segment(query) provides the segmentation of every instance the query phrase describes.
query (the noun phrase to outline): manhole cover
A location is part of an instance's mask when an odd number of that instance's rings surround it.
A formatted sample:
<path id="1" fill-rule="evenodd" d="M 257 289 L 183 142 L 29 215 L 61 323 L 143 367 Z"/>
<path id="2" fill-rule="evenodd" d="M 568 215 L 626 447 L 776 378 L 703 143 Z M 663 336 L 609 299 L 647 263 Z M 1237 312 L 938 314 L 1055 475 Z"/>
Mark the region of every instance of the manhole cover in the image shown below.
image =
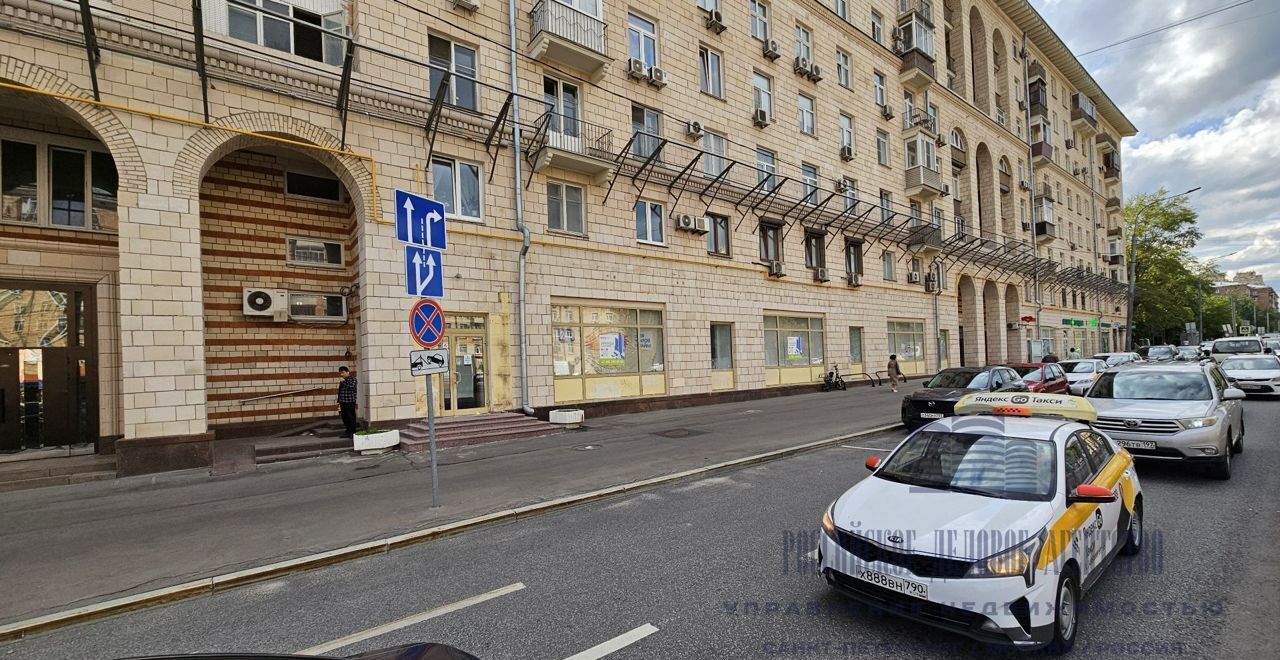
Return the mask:
<path id="1" fill-rule="evenodd" d="M 599 449 L 603 447 L 602 445 L 594 444 L 585 444 L 581 445 L 577 445 L 572 447 L 573 450 L 580 451 L 590 451 Z"/>
<path id="2" fill-rule="evenodd" d="M 676 439 L 686 438 L 704 434 L 707 432 L 705 431 L 700 431 L 683 428 L 676 428 L 655 433 L 653 434 L 662 437 Z"/>

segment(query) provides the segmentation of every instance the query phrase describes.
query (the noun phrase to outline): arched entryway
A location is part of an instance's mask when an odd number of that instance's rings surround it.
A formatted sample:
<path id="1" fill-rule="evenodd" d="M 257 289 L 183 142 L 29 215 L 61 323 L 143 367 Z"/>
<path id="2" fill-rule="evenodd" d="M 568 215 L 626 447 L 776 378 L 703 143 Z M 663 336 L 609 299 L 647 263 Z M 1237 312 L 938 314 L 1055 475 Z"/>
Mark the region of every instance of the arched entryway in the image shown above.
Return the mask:
<path id="1" fill-rule="evenodd" d="M 1026 352 L 1023 337 L 1020 306 L 1021 300 L 1017 287 L 1008 283 L 1005 287 L 1005 320 L 1008 329 L 1006 333 L 1006 354 L 1009 360 L 1021 360 Z"/>
<path id="2" fill-rule="evenodd" d="M 974 165 L 977 179 L 977 212 L 978 220 L 977 225 L 980 230 L 980 235 L 985 238 L 994 238 L 996 231 L 996 185 L 993 179 L 995 174 L 990 151 L 985 143 L 979 143 L 976 150 L 975 161 Z"/>
<path id="3" fill-rule="evenodd" d="M 987 364 L 997 364 L 1005 361 L 1004 352 L 1004 318 L 999 289 L 994 281 L 987 281 L 983 288 L 983 305 L 985 325 L 985 360 Z"/>
<path id="4" fill-rule="evenodd" d="M 988 69 L 988 45 L 985 24 L 978 9 L 975 5 L 970 11 L 969 20 L 969 52 L 973 85 L 973 102 L 984 113 L 990 113 L 990 98 L 991 92 Z"/>
<path id="5" fill-rule="evenodd" d="M 983 360 L 983 351 L 980 340 L 981 326 L 981 315 L 974 281 L 969 275 L 960 275 L 957 284 L 957 314 L 959 321 L 958 335 L 960 354 L 960 365 L 965 366 L 980 366 Z"/>

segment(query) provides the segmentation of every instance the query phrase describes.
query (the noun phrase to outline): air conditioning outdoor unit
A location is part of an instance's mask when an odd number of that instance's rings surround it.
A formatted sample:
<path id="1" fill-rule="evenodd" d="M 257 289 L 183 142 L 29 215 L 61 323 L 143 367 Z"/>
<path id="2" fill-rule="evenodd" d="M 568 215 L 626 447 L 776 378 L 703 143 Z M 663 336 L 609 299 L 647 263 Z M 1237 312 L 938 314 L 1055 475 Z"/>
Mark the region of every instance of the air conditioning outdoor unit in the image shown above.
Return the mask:
<path id="1" fill-rule="evenodd" d="M 694 216 L 687 214 L 679 214 L 676 218 L 676 223 L 677 229 L 688 231 L 693 231 L 695 228 L 695 221 Z"/>
<path id="2" fill-rule="evenodd" d="M 285 321 L 288 317 L 288 291 L 283 289 L 244 288 L 242 294 L 242 311 L 245 316 L 257 316 L 272 317 L 277 321 Z"/>
<path id="3" fill-rule="evenodd" d="M 645 64 L 644 61 L 636 58 L 627 59 L 627 72 L 628 76 L 634 79 L 645 79 L 648 75 L 648 68 Z"/>
<path id="4" fill-rule="evenodd" d="M 780 45 L 776 40 L 770 39 L 763 45 L 763 56 L 767 59 L 771 61 L 778 59 L 780 56 Z"/>
<path id="5" fill-rule="evenodd" d="M 1006 323 L 1006 329 L 1011 331 L 1014 330 L 1018 329 L 1018 324 L 1016 323 L 1008 322 L 1010 323 Z"/>
<path id="6" fill-rule="evenodd" d="M 723 33 L 727 28 L 722 12 L 718 10 L 708 10 L 705 17 L 705 27 L 717 34 Z"/>
<path id="7" fill-rule="evenodd" d="M 813 268 L 814 280 L 818 282 L 827 282 L 830 280 L 827 268 L 823 267 Z"/>
<path id="8" fill-rule="evenodd" d="M 1019 181 L 1019 188 L 1024 191 L 1029 191 L 1030 189 L 1029 183 L 1024 179 Z"/>
<path id="9" fill-rule="evenodd" d="M 1067 138 L 1065 141 L 1065 147 L 1068 149 L 1073 149 L 1075 146 L 1075 141 L 1071 138 Z"/>
<path id="10" fill-rule="evenodd" d="M 753 115 L 754 124 L 758 127 L 767 127 L 771 122 L 771 121 L 768 111 L 762 108 L 756 108 Z"/>
<path id="11" fill-rule="evenodd" d="M 918 272 L 909 272 L 907 278 L 908 283 L 913 284 L 919 284 L 921 281 L 921 274 Z"/>
<path id="12" fill-rule="evenodd" d="M 811 65 L 808 58 L 797 56 L 794 61 L 794 72 L 809 76 Z"/>
<path id="13" fill-rule="evenodd" d="M 649 71 L 649 81 L 651 85 L 660 88 L 665 87 L 668 81 L 668 75 L 664 70 L 656 66 L 652 66 Z"/>
<path id="14" fill-rule="evenodd" d="M 894 117 L 894 112 L 892 108 L 888 105 L 881 106 L 881 113 L 883 118 L 891 121 Z"/>
<path id="15" fill-rule="evenodd" d="M 695 232 L 705 234 L 710 232 L 710 220 L 707 216 L 704 215 L 695 217 L 694 230 Z"/>
<path id="16" fill-rule="evenodd" d="M 853 273 L 848 275 L 847 275 L 846 279 L 849 286 L 854 287 L 860 287 L 862 284 L 862 275 L 858 273 Z"/>
<path id="17" fill-rule="evenodd" d="M 950 184 L 943 184 L 941 196 L 945 197 L 951 195 Z"/>
<path id="18" fill-rule="evenodd" d="M 458 8 L 470 12 L 476 11 L 479 7 L 479 0 L 451 0 L 453 5 Z"/>
<path id="19" fill-rule="evenodd" d="M 809 68 L 808 76 L 812 81 L 817 82 L 821 81 L 823 78 L 823 74 L 821 66 L 815 63 Z"/>
<path id="20" fill-rule="evenodd" d="M 781 261 L 770 261 L 768 264 L 768 275 L 771 277 L 784 277 L 783 265 Z"/>
<path id="21" fill-rule="evenodd" d="M 841 160 L 845 161 L 849 161 L 853 160 L 854 156 L 854 148 L 850 145 L 844 145 L 840 147 L 840 156 Z"/>
<path id="22" fill-rule="evenodd" d="M 947 140 L 944 136 L 939 136 L 935 141 L 935 145 L 938 147 L 943 147 L 947 146 Z"/>
<path id="23" fill-rule="evenodd" d="M 1026 109 L 1026 101 L 1023 99 L 1018 99 L 1017 104 L 1020 111 L 1025 111 Z"/>
<path id="24" fill-rule="evenodd" d="M 926 292 L 935 292 L 939 291 L 937 273 L 930 272 L 925 278 Z"/>
<path id="25" fill-rule="evenodd" d="M 690 120 L 686 126 L 686 132 L 689 137 L 700 138 L 704 136 L 705 132 L 704 128 L 701 122 L 696 120 Z"/>

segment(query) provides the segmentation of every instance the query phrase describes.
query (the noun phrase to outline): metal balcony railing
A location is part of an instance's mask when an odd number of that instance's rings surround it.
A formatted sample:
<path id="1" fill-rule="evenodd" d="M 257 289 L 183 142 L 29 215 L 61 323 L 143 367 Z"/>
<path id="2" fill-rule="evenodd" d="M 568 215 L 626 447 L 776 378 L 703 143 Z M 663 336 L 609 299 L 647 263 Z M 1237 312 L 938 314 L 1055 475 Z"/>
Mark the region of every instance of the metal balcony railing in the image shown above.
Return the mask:
<path id="1" fill-rule="evenodd" d="M 904 112 L 903 118 L 903 130 L 909 130 L 918 126 L 933 134 L 937 135 L 937 117 L 926 112 L 917 110 L 912 112 Z"/>
<path id="2" fill-rule="evenodd" d="M 590 123 L 578 118 L 555 112 L 545 112 L 534 121 L 535 130 L 530 133 L 526 147 L 532 154 L 547 148 L 612 162 L 616 154 L 613 148 L 612 129 Z"/>
<path id="3" fill-rule="evenodd" d="M 606 24 L 599 19 L 588 15 L 574 8 L 553 0 L 539 0 L 530 12 L 531 22 L 531 39 L 536 38 L 539 33 L 544 32 L 554 35 L 601 54 L 607 54 L 607 33 Z"/>
<path id="4" fill-rule="evenodd" d="M 899 0 L 899 15 L 902 16 L 912 12 L 919 14 L 928 24 L 933 25 L 933 16 L 932 3 L 928 0 Z"/>
<path id="5" fill-rule="evenodd" d="M 1107 198 L 1105 205 L 1107 209 L 1118 209 L 1122 207 L 1122 203 L 1119 197 L 1114 196 Z"/>

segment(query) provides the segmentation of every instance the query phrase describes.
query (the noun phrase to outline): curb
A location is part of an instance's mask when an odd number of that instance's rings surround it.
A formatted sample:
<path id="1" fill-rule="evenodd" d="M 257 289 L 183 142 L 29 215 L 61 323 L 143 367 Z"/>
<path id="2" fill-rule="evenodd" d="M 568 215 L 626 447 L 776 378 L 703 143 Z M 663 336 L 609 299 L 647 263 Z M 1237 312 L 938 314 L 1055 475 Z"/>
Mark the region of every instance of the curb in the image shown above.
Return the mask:
<path id="1" fill-rule="evenodd" d="M 701 467 L 514 508 L 318 553 L 206 578 L 45 615 L 0 626 L 0 642 L 22 639 L 34 634 L 125 612 L 245 585 L 289 574 L 313 569 L 444 538 L 487 525 L 538 515 L 684 479 L 776 460 L 902 427 L 897 423 L 717 463 Z"/>

